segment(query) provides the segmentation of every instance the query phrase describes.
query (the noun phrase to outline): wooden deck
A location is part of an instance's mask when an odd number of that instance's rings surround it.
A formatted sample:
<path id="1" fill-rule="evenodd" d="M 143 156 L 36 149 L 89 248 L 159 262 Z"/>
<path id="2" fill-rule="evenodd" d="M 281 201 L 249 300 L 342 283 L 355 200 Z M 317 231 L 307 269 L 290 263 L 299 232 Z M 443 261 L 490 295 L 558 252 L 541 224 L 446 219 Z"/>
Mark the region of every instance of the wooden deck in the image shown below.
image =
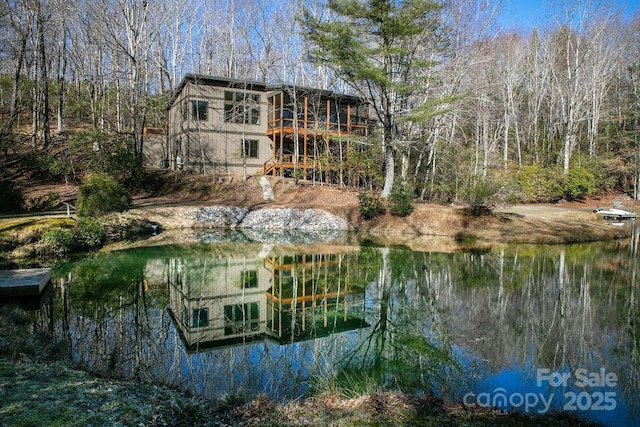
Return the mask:
<path id="1" fill-rule="evenodd" d="M 35 269 L 0 270 L 0 300 L 15 298 L 34 297 L 38 297 L 51 280 L 51 268 L 34 268 Z"/>

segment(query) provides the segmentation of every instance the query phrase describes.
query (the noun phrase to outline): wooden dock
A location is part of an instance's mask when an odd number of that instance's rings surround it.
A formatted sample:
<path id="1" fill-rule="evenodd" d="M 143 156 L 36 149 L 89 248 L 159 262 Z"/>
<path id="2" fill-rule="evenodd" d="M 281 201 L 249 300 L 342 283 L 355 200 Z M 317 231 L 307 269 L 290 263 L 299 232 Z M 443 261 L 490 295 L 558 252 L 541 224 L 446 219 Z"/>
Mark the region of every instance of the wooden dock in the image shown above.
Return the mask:
<path id="1" fill-rule="evenodd" d="M 51 268 L 34 268 L 35 269 L 0 270 L 0 300 L 16 298 L 34 297 L 38 297 L 51 280 Z"/>

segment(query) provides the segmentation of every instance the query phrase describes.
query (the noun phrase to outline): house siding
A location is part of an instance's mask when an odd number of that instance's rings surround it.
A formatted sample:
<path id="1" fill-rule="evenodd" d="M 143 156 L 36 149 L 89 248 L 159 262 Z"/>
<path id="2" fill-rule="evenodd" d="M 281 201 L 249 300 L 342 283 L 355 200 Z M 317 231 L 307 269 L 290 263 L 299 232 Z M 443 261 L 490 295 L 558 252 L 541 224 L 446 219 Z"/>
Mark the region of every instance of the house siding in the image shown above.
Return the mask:
<path id="1" fill-rule="evenodd" d="M 209 76 L 186 75 L 177 91 L 168 111 L 168 133 L 163 151 L 169 159 L 166 166 L 195 173 L 227 173 L 251 175 L 268 171 L 267 165 L 279 165 L 285 156 L 290 163 L 292 142 L 291 120 L 277 115 L 286 113 L 280 106 L 274 104 L 274 96 L 285 96 L 291 88 L 285 85 L 270 86 L 260 82 L 252 82 Z M 309 94 L 323 98 L 321 107 L 329 111 L 330 102 L 340 102 L 345 114 L 349 106 L 365 105 L 354 96 L 332 94 L 332 92 L 301 88 L 300 92 L 306 109 L 306 99 Z M 331 139 L 336 127 L 341 127 L 332 121 L 329 127 L 330 115 L 325 112 L 318 120 L 325 121 L 326 130 L 318 133 L 310 129 L 301 129 L 300 144 L 311 144 L 312 138 Z M 249 157 L 242 157 L 242 140 L 248 141 L 247 150 Z M 305 148 L 303 163 L 309 167 L 310 156 Z M 353 130 L 351 125 L 343 124 L 345 135 L 349 135 Z M 305 120 L 299 124 L 312 126 Z M 152 150 L 154 145 L 149 143 L 147 149 Z M 163 163 L 154 158 L 154 164 Z"/>
<path id="2" fill-rule="evenodd" d="M 265 92 L 199 84 L 187 81 L 171 105 L 169 112 L 169 142 L 171 167 L 193 172 L 244 173 L 242 150 L 242 139 L 257 141 L 257 158 L 245 158 L 246 172 L 254 175 L 272 155 L 270 140 L 266 134 L 266 122 L 267 108 Z M 225 91 L 240 92 L 257 96 L 260 120 L 258 124 L 225 122 Z M 207 102 L 207 112 L 205 121 L 193 116 L 192 101 Z"/>

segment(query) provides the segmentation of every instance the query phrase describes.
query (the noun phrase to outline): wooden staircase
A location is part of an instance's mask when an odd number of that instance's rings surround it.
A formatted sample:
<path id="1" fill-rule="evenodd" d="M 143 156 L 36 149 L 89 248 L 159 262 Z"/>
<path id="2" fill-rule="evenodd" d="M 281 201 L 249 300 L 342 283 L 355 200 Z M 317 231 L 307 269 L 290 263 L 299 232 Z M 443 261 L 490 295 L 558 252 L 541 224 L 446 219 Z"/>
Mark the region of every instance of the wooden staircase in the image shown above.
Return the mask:
<path id="1" fill-rule="evenodd" d="M 265 176 L 272 175 L 276 175 L 276 161 L 275 157 L 272 157 L 272 158 L 266 161 L 263 166 L 263 175 Z"/>

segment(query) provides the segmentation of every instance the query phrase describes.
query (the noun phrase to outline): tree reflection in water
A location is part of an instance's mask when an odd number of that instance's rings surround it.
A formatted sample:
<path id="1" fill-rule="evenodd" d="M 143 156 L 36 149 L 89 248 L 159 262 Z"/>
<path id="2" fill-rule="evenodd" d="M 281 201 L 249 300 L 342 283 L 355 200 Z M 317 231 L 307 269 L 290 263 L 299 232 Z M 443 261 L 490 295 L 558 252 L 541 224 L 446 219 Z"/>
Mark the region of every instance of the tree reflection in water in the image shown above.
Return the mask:
<path id="1" fill-rule="evenodd" d="M 535 389 L 537 368 L 573 373 L 578 368 L 616 373 L 617 410 L 593 415 L 599 420 L 633 419 L 638 399 L 637 235 L 628 241 L 568 246 L 502 246 L 488 250 L 454 253 L 422 253 L 400 248 L 380 248 L 331 245 L 265 245 L 257 243 L 213 243 L 139 249 L 96 255 L 56 269 L 54 314 L 57 333 L 70 335 L 74 360 L 86 368 L 102 374 L 139 379 L 180 387 L 212 397 L 266 393 L 277 399 L 300 397 L 312 388 L 330 388 L 354 394 L 385 388 L 436 394 L 460 401 L 466 393 L 501 387 L 518 392 Z"/>

